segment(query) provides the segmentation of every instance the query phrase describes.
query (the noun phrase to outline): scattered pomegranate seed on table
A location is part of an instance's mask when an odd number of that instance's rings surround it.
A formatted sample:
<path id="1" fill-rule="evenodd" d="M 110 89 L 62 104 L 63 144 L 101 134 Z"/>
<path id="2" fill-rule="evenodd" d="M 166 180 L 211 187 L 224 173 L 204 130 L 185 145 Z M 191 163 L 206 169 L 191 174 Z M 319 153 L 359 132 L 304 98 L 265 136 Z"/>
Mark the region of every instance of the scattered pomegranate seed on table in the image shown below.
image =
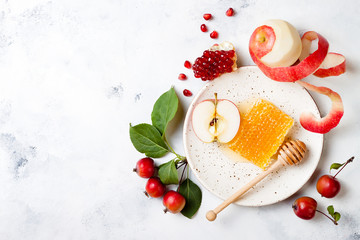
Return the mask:
<path id="1" fill-rule="evenodd" d="M 214 31 L 210 33 L 210 37 L 214 39 L 218 38 L 218 32 L 216 31 Z"/>
<path id="2" fill-rule="evenodd" d="M 186 89 L 184 89 L 183 92 L 184 96 L 188 97 L 192 96 L 192 92 L 190 90 Z"/>
<path id="3" fill-rule="evenodd" d="M 192 65 L 187 59 L 184 63 L 184 67 L 190 69 L 191 69 Z"/>
<path id="4" fill-rule="evenodd" d="M 187 78 L 187 76 L 185 74 L 181 73 L 180 75 L 179 73 L 178 79 L 181 80 L 186 80 Z"/>
<path id="5" fill-rule="evenodd" d="M 226 16 L 230 16 L 229 17 L 234 15 L 234 11 L 233 8 L 229 8 L 226 12 Z"/>
<path id="6" fill-rule="evenodd" d="M 206 25 L 204 24 L 203 23 L 200 27 L 201 31 L 203 32 L 207 32 L 207 30 L 208 30 Z"/>
<path id="7" fill-rule="evenodd" d="M 206 20 L 210 20 L 212 17 L 212 15 L 208 13 L 207 13 L 203 15 L 203 18 Z"/>

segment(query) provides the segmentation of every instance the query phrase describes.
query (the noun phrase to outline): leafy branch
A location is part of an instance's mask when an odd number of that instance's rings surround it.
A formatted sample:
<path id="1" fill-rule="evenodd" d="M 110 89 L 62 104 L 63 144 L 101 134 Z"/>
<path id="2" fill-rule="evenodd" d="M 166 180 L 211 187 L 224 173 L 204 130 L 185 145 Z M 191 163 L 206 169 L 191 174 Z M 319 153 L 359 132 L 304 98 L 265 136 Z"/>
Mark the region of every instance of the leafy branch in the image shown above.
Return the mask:
<path id="1" fill-rule="evenodd" d="M 158 158 L 162 157 L 168 153 L 174 154 L 175 158 L 159 166 L 158 174 L 162 183 L 167 184 L 179 184 L 178 192 L 184 196 L 186 200 L 186 204 L 183 210 L 181 211 L 184 216 L 191 218 L 197 211 L 201 205 L 202 195 L 200 188 L 187 177 L 184 181 L 182 180 L 186 168 L 189 172 L 186 157 L 176 153 L 166 138 L 166 130 L 169 123 L 174 117 L 178 109 L 179 101 L 174 89 L 172 88 L 160 96 L 155 103 L 151 115 L 152 124 L 143 123 L 133 126 L 130 123 L 130 139 L 136 150 L 144 154 L 149 157 Z M 177 169 L 183 167 L 183 170 L 179 181 Z"/>

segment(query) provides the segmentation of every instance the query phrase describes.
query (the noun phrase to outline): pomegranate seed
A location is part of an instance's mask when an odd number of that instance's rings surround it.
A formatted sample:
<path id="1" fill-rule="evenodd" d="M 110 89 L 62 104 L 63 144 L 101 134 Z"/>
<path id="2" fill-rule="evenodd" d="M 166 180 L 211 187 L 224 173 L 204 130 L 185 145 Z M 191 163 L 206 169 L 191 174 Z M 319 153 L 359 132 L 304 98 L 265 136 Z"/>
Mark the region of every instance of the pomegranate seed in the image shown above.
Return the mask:
<path id="1" fill-rule="evenodd" d="M 203 81 L 208 80 L 212 80 L 217 77 L 224 73 L 228 72 L 232 72 L 233 68 L 235 52 L 236 51 L 232 50 L 227 51 L 221 50 L 222 51 L 216 50 L 217 51 L 206 50 L 201 57 L 197 58 L 194 63 L 193 68 L 195 78 L 201 78 Z"/>
<path id="2" fill-rule="evenodd" d="M 230 16 L 229 17 L 234 15 L 234 11 L 233 8 L 229 8 L 226 12 L 226 16 Z"/>
<path id="3" fill-rule="evenodd" d="M 190 90 L 186 89 L 184 89 L 183 92 L 184 96 L 188 97 L 192 96 L 192 92 Z"/>
<path id="4" fill-rule="evenodd" d="M 214 39 L 218 38 L 218 32 L 216 31 L 214 31 L 210 33 L 210 37 Z"/>
<path id="5" fill-rule="evenodd" d="M 191 65 L 192 66 L 190 62 L 187 60 L 184 62 L 184 67 L 190 69 L 191 69 Z"/>
<path id="6" fill-rule="evenodd" d="M 208 13 L 207 13 L 203 15 L 203 18 L 206 20 L 210 20 L 212 17 L 212 15 Z"/>
<path id="7" fill-rule="evenodd" d="M 203 32 L 207 32 L 207 30 L 208 30 L 206 25 L 204 24 L 203 23 L 200 27 L 201 31 Z"/>
<path id="8" fill-rule="evenodd" d="M 178 79 L 181 80 L 186 80 L 187 78 L 187 76 L 185 74 L 181 73 L 180 75 L 179 73 Z"/>

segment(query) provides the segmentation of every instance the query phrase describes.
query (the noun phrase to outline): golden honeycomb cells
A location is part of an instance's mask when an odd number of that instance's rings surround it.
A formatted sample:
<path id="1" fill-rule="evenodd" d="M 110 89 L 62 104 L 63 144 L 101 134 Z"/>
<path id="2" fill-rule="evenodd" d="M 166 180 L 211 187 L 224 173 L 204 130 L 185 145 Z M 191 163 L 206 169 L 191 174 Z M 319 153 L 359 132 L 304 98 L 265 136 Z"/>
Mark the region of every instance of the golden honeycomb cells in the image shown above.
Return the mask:
<path id="1" fill-rule="evenodd" d="M 249 111 L 242 116 L 240 127 L 236 135 L 232 141 L 228 143 L 229 148 L 256 165 L 265 170 L 271 161 L 271 157 L 276 153 L 283 142 L 288 132 L 294 124 L 294 120 L 290 116 L 283 112 L 270 102 L 259 98 L 253 105 Z"/>

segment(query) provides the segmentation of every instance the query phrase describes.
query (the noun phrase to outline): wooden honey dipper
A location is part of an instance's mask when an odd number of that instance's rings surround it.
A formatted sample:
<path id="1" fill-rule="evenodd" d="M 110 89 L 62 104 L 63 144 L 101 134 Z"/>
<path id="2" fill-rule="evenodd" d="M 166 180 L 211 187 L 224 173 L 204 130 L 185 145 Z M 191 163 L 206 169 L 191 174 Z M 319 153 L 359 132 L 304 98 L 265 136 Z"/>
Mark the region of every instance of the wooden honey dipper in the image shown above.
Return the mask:
<path id="1" fill-rule="evenodd" d="M 306 145 L 302 142 L 298 140 L 292 140 L 284 143 L 279 151 L 278 157 L 274 164 L 273 164 L 265 171 L 256 176 L 255 178 L 245 185 L 235 193 L 214 209 L 207 212 L 206 217 L 209 221 L 214 221 L 219 213 L 229 205 L 234 202 L 251 188 L 263 179 L 272 172 L 278 169 L 283 166 L 288 165 L 295 165 L 299 163 L 303 158 L 305 154 L 306 150 Z"/>

